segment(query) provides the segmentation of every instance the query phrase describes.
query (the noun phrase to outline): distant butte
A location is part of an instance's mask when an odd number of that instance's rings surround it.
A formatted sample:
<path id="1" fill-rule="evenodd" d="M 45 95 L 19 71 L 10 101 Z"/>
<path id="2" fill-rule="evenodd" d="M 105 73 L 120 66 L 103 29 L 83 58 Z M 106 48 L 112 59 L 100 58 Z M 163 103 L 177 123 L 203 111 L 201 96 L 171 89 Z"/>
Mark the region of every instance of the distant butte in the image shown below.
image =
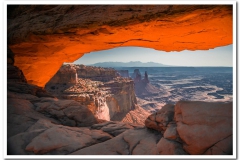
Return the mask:
<path id="1" fill-rule="evenodd" d="M 221 46 L 232 44 L 233 40 L 233 24 L 232 5 L 88 5 L 76 5 L 72 6 L 68 5 L 43 5 L 39 6 L 31 5 L 24 5 L 18 6 L 12 5 L 8 5 L 7 22 L 7 35 L 8 45 L 14 54 L 15 65 L 23 71 L 28 83 L 34 84 L 40 86 L 44 86 L 57 71 L 64 62 L 72 62 L 84 55 L 86 53 L 113 48 L 121 46 L 135 46 L 146 47 L 164 51 L 201 50 L 206 50 Z M 8 54 L 8 61 L 14 60 L 12 56 Z"/>

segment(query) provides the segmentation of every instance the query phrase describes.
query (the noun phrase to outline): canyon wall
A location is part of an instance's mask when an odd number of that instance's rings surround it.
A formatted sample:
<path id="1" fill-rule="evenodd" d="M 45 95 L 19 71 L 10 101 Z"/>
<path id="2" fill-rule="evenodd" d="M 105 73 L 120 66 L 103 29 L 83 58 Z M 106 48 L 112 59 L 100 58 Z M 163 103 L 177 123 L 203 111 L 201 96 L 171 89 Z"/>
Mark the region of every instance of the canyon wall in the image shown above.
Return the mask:
<path id="1" fill-rule="evenodd" d="M 126 79 L 128 80 L 123 79 L 122 81 L 118 81 L 107 83 L 104 84 L 104 87 L 110 88 L 111 92 L 110 91 L 111 95 L 109 95 L 106 99 L 107 105 L 109 106 L 109 110 L 111 117 L 112 120 L 122 120 L 125 114 L 129 113 L 128 112 L 137 108 L 137 102 L 135 93 L 134 88 L 134 83 L 132 80 Z"/>
<path id="2" fill-rule="evenodd" d="M 18 67 L 8 64 L 7 109 L 7 154 L 10 155 L 110 155 L 192 155 L 232 155 L 234 142 L 233 137 L 233 104 L 222 102 L 199 102 L 181 101 L 174 105 L 166 105 L 160 110 L 151 115 L 146 119 L 144 114 L 144 110 L 137 107 L 126 115 L 123 120 L 124 122 L 109 121 L 103 123 L 95 118 L 89 108 L 74 100 L 58 99 L 53 96 L 41 87 L 26 83 L 25 78 L 21 71 Z M 127 79 L 121 79 L 121 83 L 117 85 L 114 81 L 108 83 L 106 89 L 108 90 L 112 89 L 115 94 L 123 92 L 134 88 L 122 85 L 122 81 Z M 145 120 L 145 126 L 128 123 L 133 121 L 137 122 Z M 104 101 L 100 101 L 100 105 L 105 104 Z M 124 96 L 121 101 L 128 97 Z"/>
<path id="3" fill-rule="evenodd" d="M 79 78 L 86 78 L 90 79 L 94 81 L 100 81 L 104 82 L 109 81 L 116 77 L 117 77 L 117 71 L 113 69 L 109 68 L 96 67 L 90 66 L 79 65 L 75 65 L 76 71 L 77 69 L 77 74 Z"/>
<path id="4" fill-rule="evenodd" d="M 43 87 L 57 71 L 64 62 L 72 62 L 87 53 L 118 47 L 129 46 L 133 46 L 153 48 L 157 50 L 168 51 L 197 50 L 206 50 L 221 46 L 232 44 L 233 40 L 233 24 L 232 5 L 22 5 L 18 6 L 14 5 L 7 5 L 7 37 L 8 45 L 15 55 L 14 59 L 15 65 L 22 70 L 28 83 L 35 84 Z M 11 61 L 11 55 L 8 55 L 8 60 Z"/>
<path id="5" fill-rule="evenodd" d="M 117 71 L 109 68 L 94 67 L 90 66 L 79 65 L 69 64 L 64 64 L 60 69 L 46 85 L 45 88 L 51 93 L 55 96 L 61 99 L 69 99 L 74 100 L 78 102 L 83 105 L 87 106 L 98 119 L 109 120 L 116 120 L 121 121 L 128 112 L 137 108 L 137 103 L 135 94 L 134 89 L 134 83 L 132 79 L 119 77 L 118 78 Z"/>

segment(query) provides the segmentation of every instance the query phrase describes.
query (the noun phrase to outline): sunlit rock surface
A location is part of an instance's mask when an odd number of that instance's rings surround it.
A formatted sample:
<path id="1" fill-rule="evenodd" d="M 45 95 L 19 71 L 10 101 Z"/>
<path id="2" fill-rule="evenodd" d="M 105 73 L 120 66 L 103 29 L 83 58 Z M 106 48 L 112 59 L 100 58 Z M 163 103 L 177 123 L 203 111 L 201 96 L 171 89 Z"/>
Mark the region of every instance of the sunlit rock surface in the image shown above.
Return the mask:
<path id="1" fill-rule="evenodd" d="M 233 141 L 232 137 L 233 133 L 232 114 L 232 102 L 224 103 L 226 102 L 215 102 L 183 101 L 179 101 L 175 106 L 171 105 L 167 105 L 157 112 L 151 115 L 146 119 L 145 123 L 146 127 L 151 128 L 157 130 L 163 134 L 163 138 L 157 143 L 159 154 L 165 154 L 170 155 L 175 154 L 208 155 L 231 155 L 233 148 Z"/>
<path id="2" fill-rule="evenodd" d="M 183 141 L 183 147 L 188 153 L 193 154 L 204 154 L 207 150 L 211 150 L 210 148 L 216 148 L 221 144 L 223 145 L 217 151 L 213 152 L 209 151 L 208 154 L 232 154 L 232 138 L 233 130 L 232 113 L 233 115 L 232 108 L 233 105 L 231 101 L 227 103 L 221 102 L 217 103 L 197 102 L 181 102 L 181 101 L 176 104 L 175 109 L 175 113 L 174 117 L 177 124 L 177 131 L 180 137 Z"/>
<path id="3" fill-rule="evenodd" d="M 12 6 L 8 6 L 7 27 L 7 32 L 8 44 L 15 55 L 15 65 L 22 70 L 28 82 L 43 87 L 56 72 L 64 62 L 72 62 L 87 53 L 102 50 L 123 46 L 135 46 L 153 48 L 157 50 L 168 51 L 197 50 L 205 50 L 227 45 L 232 44 L 232 5 L 144 5 L 95 5 L 85 6 L 77 5 L 71 6 L 67 5 L 57 6 L 53 5 L 45 6 L 46 5 L 36 6 L 32 5 L 28 6 Z M 10 55 L 8 60 L 11 61 Z"/>
<path id="4" fill-rule="evenodd" d="M 144 125 L 144 121 L 150 113 L 149 113 L 137 105 L 136 97 L 134 87 L 134 83 L 132 79 L 120 77 L 114 69 L 71 64 L 67 64 L 62 66 L 59 70 L 47 84 L 46 83 L 45 89 L 55 96 L 61 99 L 68 99 L 78 101 L 82 105 L 87 106 L 96 117 L 96 118 L 109 121 L 110 120 L 121 121 L 140 124 Z M 77 78 L 72 82 L 73 79 L 71 75 Z"/>

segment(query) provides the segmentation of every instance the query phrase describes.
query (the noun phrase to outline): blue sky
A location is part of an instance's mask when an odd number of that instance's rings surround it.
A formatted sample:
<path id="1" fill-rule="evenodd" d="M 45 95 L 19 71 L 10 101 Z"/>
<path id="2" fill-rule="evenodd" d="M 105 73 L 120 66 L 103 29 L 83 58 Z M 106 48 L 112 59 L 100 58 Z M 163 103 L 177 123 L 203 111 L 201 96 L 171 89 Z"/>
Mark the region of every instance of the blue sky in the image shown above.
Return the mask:
<path id="1" fill-rule="evenodd" d="M 214 48 L 216 49 L 204 50 L 190 51 L 186 50 L 179 52 L 167 52 L 155 50 L 150 48 L 134 47 L 122 47 L 106 50 L 99 51 L 97 52 L 93 52 L 86 54 L 82 57 L 74 62 L 76 64 L 83 64 L 87 65 L 96 63 L 101 62 L 127 62 L 132 61 L 151 62 L 155 62 L 164 64 L 168 65 L 185 66 L 231 66 L 232 68 L 233 62 L 233 48 L 232 44 L 227 46 L 221 47 Z"/>

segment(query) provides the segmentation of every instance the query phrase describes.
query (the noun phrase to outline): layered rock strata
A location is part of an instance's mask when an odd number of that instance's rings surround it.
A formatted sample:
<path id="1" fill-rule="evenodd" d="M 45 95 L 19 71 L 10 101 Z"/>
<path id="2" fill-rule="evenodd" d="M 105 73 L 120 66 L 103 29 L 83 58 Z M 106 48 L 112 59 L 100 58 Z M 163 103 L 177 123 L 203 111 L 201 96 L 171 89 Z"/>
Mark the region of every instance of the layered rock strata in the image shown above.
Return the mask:
<path id="1" fill-rule="evenodd" d="M 111 80 L 117 77 L 117 71 L 111 68 L 106 68 L 90 66 L 78 65 L 73 65 L 77 72 L 77 74 L 78 78 L 91 79 L 89 80 L 97 81 L 106 82 Z"/>
<path id="2" fill-rule="evenodd" d="M 45 87 L 48 91 L 58 98 L 75 100 L 83 105 L 87 106 L 98 119 L 109 120 L 116 120 L 120 121 L 122 120 L 134 123 L 139 123 L 144 124 L 144 120 L 142 120 L 138 117 L 136 113 L 139 113 L 140 108 L 137 104 L 136 98 L 134 90 L 134 82 L 129 78 L 122 78 L 117 75 L 117 71 L 112 69 L 106 68 L 86 66 L 82 65 L 77 65 L 70 64 L 66 65 L 63 65 L 59 71 L 55 75 L 47 84 Z M 68 83 L 72 79 L 67 75 L 72 73 L 72 72 L 68 73 L 69 68 L 72 68 L 73 75 L 76 74 L 77 78 L 76 83 Z M 140 117 L 144 119 L 150 114 L 146 111 L 143 111 Z M 61 80 L 56 82 L 56 79 Z M 65 73 L 61 71 L 66 71 L 66 75 Z M 125 115 L 127 117 L 124 119 Z M 128 112 L 133 111 L 130 113 Z"/>

